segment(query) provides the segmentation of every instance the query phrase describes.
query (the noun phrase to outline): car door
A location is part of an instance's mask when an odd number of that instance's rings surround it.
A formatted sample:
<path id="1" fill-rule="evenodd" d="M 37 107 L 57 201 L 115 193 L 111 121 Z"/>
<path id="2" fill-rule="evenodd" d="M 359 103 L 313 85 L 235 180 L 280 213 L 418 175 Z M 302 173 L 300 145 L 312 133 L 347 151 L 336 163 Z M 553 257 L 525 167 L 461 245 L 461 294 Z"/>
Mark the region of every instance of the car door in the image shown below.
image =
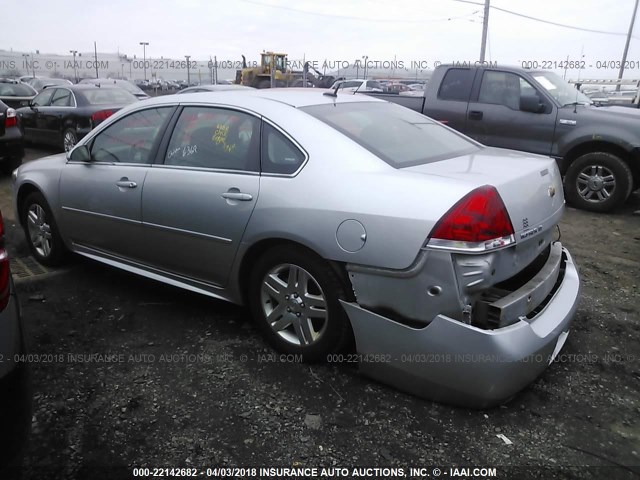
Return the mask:
<path id="1" fill-rule="evenodd" d="M 239 110 L 199 106 L 187 106 L 182 110 L 171 135 L 161 161 L 149 169 L 142 197 L 142 217 L 145 230 L 145 262 L 164 271 L 216 286 L 224 286 L 244 231 L 258 199 L 260 181 L 259 170 L 260 118 Z"/>
<path id="2" fill-rule="evenodd" d="M 62 229 L 79 250 L 98 255 L 111 255 L 133 261 L 139 261 L 146 246 L 140 241 L 142 232 L 141 197 L 146 175 L 157 151 L 161 137 L 174 107 L 152 107 L 137 111 L 119 119 L 97 134 L 88 144 L 91 158 L 86 161 L 79 160 L 74 150 L 60 176 L 60 196 Z"/>
<path id="3" fill-rule="evenodd" d="M 26 140 L 36 143 L 43 141 L 41 125 L 39 122 L 39 115 L 42 109 L 49 105 L 54 90 L 45 89 L 45 90 L 36 95 L 32 101 L 30 106 L 21 111 L 21 122 L 23 126 Z"/>
<path id="4" fill-rule="evenodd" d="M 56 88 L 51 98 L 49 106 L 42 108 L 40 114 L 42 117 L 42 124 L 44 128 L 43 137 L 45 137 L 44 141 L 52 145 L 58 146 L 62 145 L 62 138 L 61 136 L 64 119 L 70 115 L 75 106 L 73 96 L 70 90 L 66 88 Z"/>
<path id="5" fill-rule="evenodd" d="M 476 73 L 476 69 L 464 68 L 450 68 L 445 73 L 441 83 L 437 89 L 428 89 L 425 92 L 426 97 L 425 112 L 428 116 L 449 126 L 463 133 L 467 134 L 467 110 Z"/>
<path id="6" fill-rule="evenodd" d="M 547 155 L 551 153 L 555 127 L 556 108 L 550 101 L 524 78 L 511 72 L 484 70 L 477 99 L 469 103 L 467 122 L 467 134 L 485 145 L 500 147 Z M 527 100 L 535 99 L 540 108 L 538 111 L 527 111 L 525 104 Z"/>

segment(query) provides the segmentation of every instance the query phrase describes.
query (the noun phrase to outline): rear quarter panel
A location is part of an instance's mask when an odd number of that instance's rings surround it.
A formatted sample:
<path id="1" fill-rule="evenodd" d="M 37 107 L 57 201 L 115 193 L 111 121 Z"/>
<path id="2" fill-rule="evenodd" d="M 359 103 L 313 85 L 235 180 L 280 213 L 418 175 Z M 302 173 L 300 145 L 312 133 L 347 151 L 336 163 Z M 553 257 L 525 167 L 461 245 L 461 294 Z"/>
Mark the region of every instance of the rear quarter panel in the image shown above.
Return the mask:
<path id="1" fill-rule="evenodd" d="M 262 176 L 258 202 L 243 237 L 244 247 L 269 238 L 283 238 L 295 241 L 307 246 L 326 259 L 393 269 L 408 268 L 416 258 L 434 224 L 457 200 L 471 189 L 469 185 L 443 177 L 418 175 L 393 168 L 344 136 L 323 123 L 289 107 L 282 107 L 270 119 L 292 135 L 306 150 L 309 156 L 308 164 L 294 177 Z M 366 232 L 366 241 L 360 251 L 347 252 L 338 244 L 336 233 L 341 223 L 351 219 L 361 222 Z"/>

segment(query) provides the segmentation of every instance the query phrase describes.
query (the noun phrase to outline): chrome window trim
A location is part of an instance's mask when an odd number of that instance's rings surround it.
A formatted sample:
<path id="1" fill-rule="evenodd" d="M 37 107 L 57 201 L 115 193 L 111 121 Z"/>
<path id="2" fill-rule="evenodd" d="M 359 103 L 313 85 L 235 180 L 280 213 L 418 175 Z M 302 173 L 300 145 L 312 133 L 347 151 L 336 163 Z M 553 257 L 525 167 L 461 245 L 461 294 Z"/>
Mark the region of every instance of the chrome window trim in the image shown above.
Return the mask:
<path id="1" fill-rule="evenodd" d="M 238 174 L 256 176 L 260 176 L 260 172 L 243 170 L 227 169 L 214 168 L 202 167 L 195 167 L 178 165 L 174 165 L 158 164 L 154 163 L 149 165 L 153 168 L 156 168 L 172 170 L 184 170 L 201 172 L 214 173 L 234 174 Z"/>
<path id="2" fill-rule="evenodd" d="M 67 164 L 87 165 L 116 166 L 141 167 L 149 167 L 153 164 L 149 163 L 132 163 L 130 162 L 126 163 L 114 162 L 92 161 L 67 160 Z"/>

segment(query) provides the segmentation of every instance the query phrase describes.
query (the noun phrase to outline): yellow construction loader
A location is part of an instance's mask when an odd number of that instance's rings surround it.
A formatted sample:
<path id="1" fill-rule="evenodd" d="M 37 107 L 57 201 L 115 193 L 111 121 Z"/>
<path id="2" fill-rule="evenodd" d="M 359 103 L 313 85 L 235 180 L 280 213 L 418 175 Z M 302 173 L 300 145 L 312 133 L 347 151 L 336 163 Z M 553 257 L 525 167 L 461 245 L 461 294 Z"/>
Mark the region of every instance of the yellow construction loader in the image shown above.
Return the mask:
<path id="1" fill-rule="evenodd" d="M 294 82 L 300 78 L 299 73 L 295 73 L 287 68 L 287 54 L 282 53 L 266 52 L 261 52 L 261 59 L 260 66 L 252 67 L 247 67 L 246 60 L 243 54 L 243 66 L 242 70 L 237 70 L 235 83 L 256 88 L 270 88 L 272 85 L 272 76 L 274 85 L 279 87 L 286 86 L 291 86 Z"/>

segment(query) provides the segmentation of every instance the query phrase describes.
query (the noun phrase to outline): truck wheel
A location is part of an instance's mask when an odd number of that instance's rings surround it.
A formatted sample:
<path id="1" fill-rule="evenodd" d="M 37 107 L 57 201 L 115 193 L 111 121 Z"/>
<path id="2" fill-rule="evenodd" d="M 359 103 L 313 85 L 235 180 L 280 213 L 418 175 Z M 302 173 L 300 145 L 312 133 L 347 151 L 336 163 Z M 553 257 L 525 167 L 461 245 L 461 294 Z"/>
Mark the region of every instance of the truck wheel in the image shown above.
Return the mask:
<path id="1" fill-rule="evenodd" d="M 345 298 L 344 292 L 335 274 L 324 260 L 301 248 L 288 246 L 276 247 L 268 251 L 257 261 L 250 278 L 248 294 L 248 302 L 257 325 L 271 345 L 277 350 L 287 354 L 301 355 L 303 360 L 308 362 L 325 361 L 328 354 L 340 351 L 348 344 L 352 337 L 349 321 L 340 303 L 340 298 Z"/>
<path id="2" fill-rule="evenodd" d="M 595 152 L 581 155 L 569 165 L 564 180 L 565 193 L 569 203 L 577 208 L 595 212 L 607 212 L 620 205 L 626 200 L 632 191 L 633 181 L 632 172 L 626 163 L 616 155 L 605 152 Z"/>

